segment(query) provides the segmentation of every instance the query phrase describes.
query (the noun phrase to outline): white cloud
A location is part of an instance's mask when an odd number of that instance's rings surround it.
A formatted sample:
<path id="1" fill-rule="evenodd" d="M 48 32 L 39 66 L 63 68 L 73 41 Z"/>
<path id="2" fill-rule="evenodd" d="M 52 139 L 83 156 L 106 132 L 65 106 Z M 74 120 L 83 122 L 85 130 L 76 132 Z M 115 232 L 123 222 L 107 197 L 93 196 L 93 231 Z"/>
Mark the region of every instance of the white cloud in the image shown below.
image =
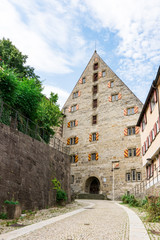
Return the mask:
<path id="1" fill-rule="evenodd" d="M 60 108 L 62 108 L 65 102 L 69 96 L 69 93 L 66 91 L 60 88 L 49 85 L 44 85 L 43 94 L 47 97 L 49 98 L 50 97 L 50 93 L 52 92 L 56 94 L 57 93 L 59 98 L 58 99 L 58 103 L 60 106 Z"/>

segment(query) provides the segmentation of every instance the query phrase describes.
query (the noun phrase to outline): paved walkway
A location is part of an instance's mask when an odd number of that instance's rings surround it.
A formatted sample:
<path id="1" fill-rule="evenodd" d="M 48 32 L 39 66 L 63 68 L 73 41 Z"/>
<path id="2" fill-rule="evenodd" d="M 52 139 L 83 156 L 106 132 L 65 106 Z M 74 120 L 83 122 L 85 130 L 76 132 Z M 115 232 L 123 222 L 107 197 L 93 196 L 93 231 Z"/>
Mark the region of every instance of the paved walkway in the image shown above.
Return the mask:
<path id="1" fill-rule="evenodd" d="M 133 210 L 129 214 L 123 208 L 113 202 L 109 201 L 99 200 L 82 200 L 89 203 L 88 207 L 81 209 L 50 219 L 44 221 L 39 223 L 28 226 L 23 228 L 6 234 L 0 235 L 0 240 L 8 240 L 12 239 L 21 240 L 129 240 L 148 240 L 145 230 L 142 223 L 141 234 L 139 239 L 138 235 L 139 230 L 135 228 L 135 225 L 131 224 L 132 228 L 130 229 L 130 233 L 136 231 L 137 235 L 130 235 L 129 239 L 129 218 L 131 222 Z M 135 217 L 133 222 L 137 220 Z"/>

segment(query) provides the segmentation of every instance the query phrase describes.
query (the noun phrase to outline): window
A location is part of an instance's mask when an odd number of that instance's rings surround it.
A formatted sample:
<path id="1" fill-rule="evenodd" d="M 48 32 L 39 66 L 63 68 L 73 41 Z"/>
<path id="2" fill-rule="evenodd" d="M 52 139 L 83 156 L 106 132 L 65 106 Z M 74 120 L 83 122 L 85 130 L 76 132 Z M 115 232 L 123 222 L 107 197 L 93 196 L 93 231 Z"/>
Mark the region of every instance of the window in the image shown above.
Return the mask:
<path id="1" fill-rule="evenodd" d="M 75 105 L 71 107 L 71 112 L 77 111 L 76 110 L 76 105 Z"/>
<path id="2" fill-rule="evenodd" d="M 98 85 L 94 85 L 93 88 L 93 94 L 97 94 L 98 90 Z"/>
<path id="3" fill-rule="evenodd" d="M 139 172 L 137 172 L 137 181 L 141 181 L 141 173 Z"/>
<path id="4" fill-rule="evenodd" d="M 130 173 L 126 173 L 126 181 L 130 181 L 131 180 L 131 176 Z"/>
<path id="5" fill-rule="evenodd" d="M 156 124 L 157 134 L 159 131 L 159 125 L 157 120 Z"/>
<path id="6" fill-rule="evenodd" d="M 95 116 L 92 116 L 92 124 L 97 124 L 97 115 L 93 115 Z"/>
<path id="7" fill-rule="evenodd" d="M 92 136 L 92 141 L 96 141 L 96 133 L 93 133 Z"/>
<path id="8" fill-rule="evenodd" d="M 153 112 L 155 105 L 154 94 L 151 99 L 151 111 Z"/>
<path id="9" fill-rule="evenodd" d="M 136 181 L 136 171 L 134 170 L 131 171 L 132 177 L 132 181 Z"/>
<path id="10" fill-rule="evenodd" d="M 78 96 L 78 91 L 73 93 L 73 98 L 77 98 Z"/>
<path id="11" fill-rule="evenodd" d="M 71 184 L 75 183 L 74 182 L 74 175 L 71 175 Z"/>
<path id="12" fill-rule="evenodd" d="M 154 129 L 152 129 L 152 138 L 154 141 L 155 138 Z"/>
<path id="13" fill-rule="evenodd" d="M 76 155 L 74 154 L 75 155 L 71 155 L 70 158 L 70 163 L 75 163 Z"/>
<path id="14" fill-rule="evenodd" d="M 142 132 L 145 128 L 146 124 L 144 118 L 142 121 Z"/>
<path id="15" fill-rule="evenodd" d="M 116 95 L 112 95 L 112 102 L 115 101 L 119 100 L 118 99 L 118 94 L 114 94 Z"/>
<path id="16" fill-rule="evenodd" d="M 106 75 L 106 71 L 102 71 L 102 77 L 105 77 Z"/>
<path id="17" fill-rule="evenodd" d="M 97 70 L 98 68 L 98 63 L 94 63 L 93 68 L 93 70 Z"/>
<path id="18" fill-rule="evenodd" d="M 82 79 L 82 83 L 83 85 L 86 81 L 85 77 L 83 77 Z"/>
<path id="19" fill-rule="evenodd" d="M 135 126 L 131 127 L 128 127 L 128 135 L 134 135 L 135 133 Z"/>
<path id="20" fill-rule="evenodd" d="M 131 148 L 133 149 L 128 149 L 128 157 L 131 157 L 136 156 L 136 148 Z"/>
<path id="21" fill-rule="evenodd" d="M 97 99 L 94 99 L 93 102 L 93 108 L 97 108 Z"/>
<path id="22" fill-rule="evenodd" d="M 74 138 L 70 138 L 70 145 L 72 145 L 76 144 L 76 137 L 72 137 Z"/>
<path id="23" fill-rule="evenodd" d="M 111 81 L 111 88 L 115 87 L 114 86 L 114 81 Z"/>
<path id="24" fill-rule="evenodd" d="M 75 127 L 76 125 L 76 120 L 72 120 L 74 121 L 70 121 L 70 127 Z"/>
<path id="25" fill-rule="evenodd" d="M 134 107 L 130 108 L 128 108 L 127 111 L 127 115 L 131 115 L 134 114 Z"/>
<path id="26" fill-rule="evenodd" d="M 91 156 L 91 160 L 96 160 L 96 153 L 92 153 Z"/>
<path id="27" fill-rule="evenodd" d="M 150 137 L 148 137 L 148 144 L 150 147 L 151 144 Z"/>
<path id="28" fill-rule="evenodd" d="M 93 80 L 94 82 L 98 80 L 98 73 L 94 73 L 93 76 Z"/>

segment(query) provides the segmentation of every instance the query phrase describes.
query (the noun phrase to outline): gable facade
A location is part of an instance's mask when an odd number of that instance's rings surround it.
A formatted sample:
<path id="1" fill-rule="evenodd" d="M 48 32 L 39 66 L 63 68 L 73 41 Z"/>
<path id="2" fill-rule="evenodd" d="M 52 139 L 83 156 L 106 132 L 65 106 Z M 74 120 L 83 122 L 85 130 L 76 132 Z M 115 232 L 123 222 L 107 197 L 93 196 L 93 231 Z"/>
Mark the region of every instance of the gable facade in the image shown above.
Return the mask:
<path id="1" fill-rule="evenodd" d="M 110 198 L 118 198 L 125 192 L 130 190 L 136 183 L 142 179 L 142 170 L 141 153 L 139 129 L 136 125 L 138 118 L 142 108 L 142 103 L 107 65 L 95 51 L 92 57 L 65 104 L 63 108 L 63 112 L 65 116 L 63 126 L 63 139 L 70 148 L 71 162 L 71 169 L 72 181 L 71 188 L 74 193 L 101 193 L 106 195 Z"/>

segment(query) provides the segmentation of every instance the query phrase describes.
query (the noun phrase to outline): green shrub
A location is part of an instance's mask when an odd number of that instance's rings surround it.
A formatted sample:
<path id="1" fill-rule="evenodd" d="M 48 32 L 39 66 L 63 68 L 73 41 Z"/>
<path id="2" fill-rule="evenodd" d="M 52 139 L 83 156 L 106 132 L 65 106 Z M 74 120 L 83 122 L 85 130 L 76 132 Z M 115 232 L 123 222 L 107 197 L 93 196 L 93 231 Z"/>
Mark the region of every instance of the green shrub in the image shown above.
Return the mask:
<path id="1" fill-rule="evenodd" d="M 58 189 L 56 194 L 56 198 L 57 202 L 58 202 L 62 200 L 67 200 L 67 195 L 65 191 L 61 189 Z"/>
<path id="2" fill-rule="evenodd" d="M 5 200 L 4 202 L 5 204 L 14 205 L 18 205 L 20 203 L 17 201 L 12 201 L 14 200 L 8 201 L 10 200 Z"/>
<path id="3" fill-rule="evenodd" d="M 7 214 L 5 213 L 0 213 L 0 219 L 4 219 L 2 220 L 7 219 Z"/>
<path id="4" fill-rule="evenodd" d="M 126 194 L 121 197 L 123 198 L 121 198 L 124 204 L 129 204 L 131 206 L 139 206 L 139 202 L 135 197 L 134 195 L 133 195 Z"/>

